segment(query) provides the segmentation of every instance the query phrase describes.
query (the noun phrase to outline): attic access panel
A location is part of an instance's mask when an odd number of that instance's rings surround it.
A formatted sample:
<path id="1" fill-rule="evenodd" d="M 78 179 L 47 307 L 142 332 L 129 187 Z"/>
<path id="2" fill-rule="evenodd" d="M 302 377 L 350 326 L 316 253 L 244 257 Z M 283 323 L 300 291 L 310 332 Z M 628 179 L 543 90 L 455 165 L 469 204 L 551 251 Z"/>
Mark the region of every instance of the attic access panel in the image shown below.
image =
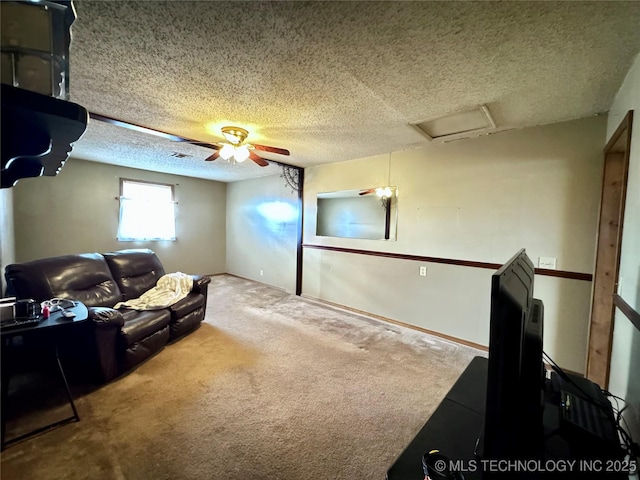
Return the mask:
<path id="1" fill-rule="evenodd" d="M 424 121 L 411 124 L 414 128 L 430 140 L 450 140 L 474 136 L 490 130 L 497 127 L 487 107 L 483 105 L 470 109 L 461 111 Z"/>

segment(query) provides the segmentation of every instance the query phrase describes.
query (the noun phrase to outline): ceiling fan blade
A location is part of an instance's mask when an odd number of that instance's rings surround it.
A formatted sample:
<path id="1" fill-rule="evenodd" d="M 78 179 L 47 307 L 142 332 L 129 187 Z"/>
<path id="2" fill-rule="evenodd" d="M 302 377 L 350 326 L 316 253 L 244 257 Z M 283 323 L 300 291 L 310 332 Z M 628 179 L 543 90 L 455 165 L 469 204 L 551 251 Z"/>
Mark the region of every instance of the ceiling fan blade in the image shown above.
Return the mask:
<path id="1" fill-rule="evenodd" d="M 205 161 L 213 161 L 220 157 L 220 153 L 219 151 L 215 151 L 214 153 L 205 159 Z"/>
<path id="2" fill-rule="evenodd" d="M 96 120 L 114 125 L 136 131 L 157 136 L 174 141 L 190 141 L 191 139 L 172 134 L 155 129 L 136 124 L 130 122 L 99 114 L 93 112 L 89 112 L 90 118 Z"/>
<path id="3" fill-rule="evenodd" d="M 372 189 L 363 190 L 360 192 L 359 193 L 360 196 L 366 195 L 375 192 L 375 189 L 372 188 Z"/>
<path id="4" fill-rule="evenodd" d="M 172 134 L 166 132 L 151 128 L 99 114 L 93 112 L 89 112 L 90 118 L 96 120 L 114 125 L 132 130 L 157 136 L 176 142 L 188 143 L 199 146 L 216 150 L 220 149 L 221 147 L 213 143 L 203 142 Z"/>
<path id="5" fill-rule="evenodd" d="M 251 144 L 256 148 L 254 149 L 259 150 L 288 156 L 290 153 L 288 150 L 280 148 L 261 145 L 255 144 Z"/>
<path id="6" fill-rule="evenodd" d="M 249 158 L 257 164 L 262 167 L 268 166 L 269 164 L 266 160 L 254 153 L 255 152 L 250 151 L 249 154 Z"/>
<path id="7" fill-rule="evenodd" d="M 194 145 L 212 149 L 217 150 L 218 150 L 222 147 L 214 143 L 203 142 L 199 141 L 193 141 L 184 139 L 182 140 L 175 140 L 176 142 L 187 143 Z"/>

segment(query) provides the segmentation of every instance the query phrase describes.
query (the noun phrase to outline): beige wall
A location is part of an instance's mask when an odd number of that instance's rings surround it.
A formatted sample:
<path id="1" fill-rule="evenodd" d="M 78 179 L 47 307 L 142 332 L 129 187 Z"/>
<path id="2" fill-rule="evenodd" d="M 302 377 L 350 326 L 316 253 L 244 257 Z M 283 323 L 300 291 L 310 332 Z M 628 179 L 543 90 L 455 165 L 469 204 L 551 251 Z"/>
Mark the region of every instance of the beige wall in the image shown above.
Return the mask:
<path id="1" fill-rule="evenodd" d="M 150 248 L 157 253 L 167 272 L 178 271 L 207 274 L 225 272 L 225 238 L 226 184 L 218 182 L 152 172 L 80 160 L 71 158 L 66 164 L 58 176 L 23 179 L 14 187 L 15 260 L 19 262 L 59 255 L 88 252 L 103 252 L 128 248 Z M 176 231 L 177 241 L 137 242 L 120 242 L 116 240 L 119 209 L 119 180 L 124 178 L 175 184 L 177 207 Z"/>
<path id="2" fill-rule="evenodd" d="M 629 110 L 634 110 L 633 128 L 630 149 L 630 160 L 623 230 L 618 294 L 639 313 L 640 311 L 640 54 L 635 60 L 612 106 L 607 127 L 607 139 L 609 139 Z M 632 429 L 632 435 L 634 439 L 640 438 L 640 376 L 637 371 L 640 366 L 640 331 L 616 308 L 609 389 L 613 393 L 624 398 L 630 403 L 630 407 L 626 412 L 626 419 Z"/>
<path id="3" fill-rule="evenodd" d="M 277 286 L 291 292 L 295 292 L 297 233 L 297 224 L 299 216 L 298 195 L 285 186 L 285 180 L 277 175 L 229 183 L 227 189 L 227 219 L 226 223 L 227 239 L 227 272 L 232 274 Z"/>
<path id="4" fill-rule="evenodd" d="M 540 256 L 557 258 L 557 269 L 592 274 L 606 123 L 606 117 L 593 117 L 563 123 L 503 132 L 488 136 L 442 144 L 431 143 L 420 149 L 308 168 L 305 172 L 304 243 L 476 261 L 502 263 L 524 246 L 535 264 Z M 427 264 L 427 277 L 419 277 L 419 262 L 360 256 L 305 248 L 303 294 L 405 322 L 484 345 L 488 345 L 489 287 L 491 271 L 450 265 Z M 397 242 L 319 237 L 315 235 L 316 193 L 367 188 L 385 185 L 399 186 Z M 535 295 L 545 302 L 545 344 L 549 354 L 567 369 L 584 372 L 591 282 L 537 276 Z"/>

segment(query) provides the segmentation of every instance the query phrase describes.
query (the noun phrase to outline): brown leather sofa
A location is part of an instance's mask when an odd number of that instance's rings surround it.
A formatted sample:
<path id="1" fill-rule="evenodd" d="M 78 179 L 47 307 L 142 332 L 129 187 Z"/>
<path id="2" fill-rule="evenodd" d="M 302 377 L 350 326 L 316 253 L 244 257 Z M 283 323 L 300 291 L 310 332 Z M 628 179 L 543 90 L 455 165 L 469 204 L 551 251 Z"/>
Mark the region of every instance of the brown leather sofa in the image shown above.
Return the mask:
<path id="1" fill-rule="evenodd" d="M 47 258 L 19 264 L 8 265 L 5 269 L 8 295 L 42 301 L 56 297 L 73 299 L 85 304 L 89 311 L 89 321 L 78 325 L 83 328 L 73 329 L 63 343 L 61 354 L 81 362 L 88 362 L 90 371 L 97 375 L 98 381 L 108 381 L 129 370 L 164 347 L 167 342 L 174 341 L 195 329 L 204 318 L 210 277 L 202 275 L 193 275 L 193 288 L 187 297 L 167 309 L 139 311 L 127 309 L 116 310 L 112 308 L 118 302 L 136 298 L 155 286 L 159 278 L 166 273 L 155 253 L 148 249 L 130 249 L 101 254 L 90 253 Z"/>

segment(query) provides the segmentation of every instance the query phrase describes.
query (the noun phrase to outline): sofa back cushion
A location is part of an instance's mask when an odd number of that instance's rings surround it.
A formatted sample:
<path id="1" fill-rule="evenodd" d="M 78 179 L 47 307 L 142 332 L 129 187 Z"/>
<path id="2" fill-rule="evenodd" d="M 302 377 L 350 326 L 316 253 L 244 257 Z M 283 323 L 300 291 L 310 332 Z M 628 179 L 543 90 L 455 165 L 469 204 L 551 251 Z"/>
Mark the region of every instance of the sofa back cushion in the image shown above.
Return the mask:
<path id="1" fill-rule="evenodd" d="M 122 300 L 122 294 L 109 269 L 104 257 L 98 253 L 83 254 L 54 257 L 18 264 L 8 265 L 5 269 L 5 276 L 7 283 L 7 292 L 20 298 L 31 298 L 40 301 L 56 297 L 68 298 L 80 301 L 88 306 L 102 306 L 111 307 Z"/>
<path id="2" fill-rule="evenodd" d="M 154 252 L 149 249 L 130 249 L 105 253 L 104 256 L 114 278 L 123 294 L 125 300 L 137 298 L 150 289 L 156 286 L 157 280 L 165 274 L 162 264 Z"/>

